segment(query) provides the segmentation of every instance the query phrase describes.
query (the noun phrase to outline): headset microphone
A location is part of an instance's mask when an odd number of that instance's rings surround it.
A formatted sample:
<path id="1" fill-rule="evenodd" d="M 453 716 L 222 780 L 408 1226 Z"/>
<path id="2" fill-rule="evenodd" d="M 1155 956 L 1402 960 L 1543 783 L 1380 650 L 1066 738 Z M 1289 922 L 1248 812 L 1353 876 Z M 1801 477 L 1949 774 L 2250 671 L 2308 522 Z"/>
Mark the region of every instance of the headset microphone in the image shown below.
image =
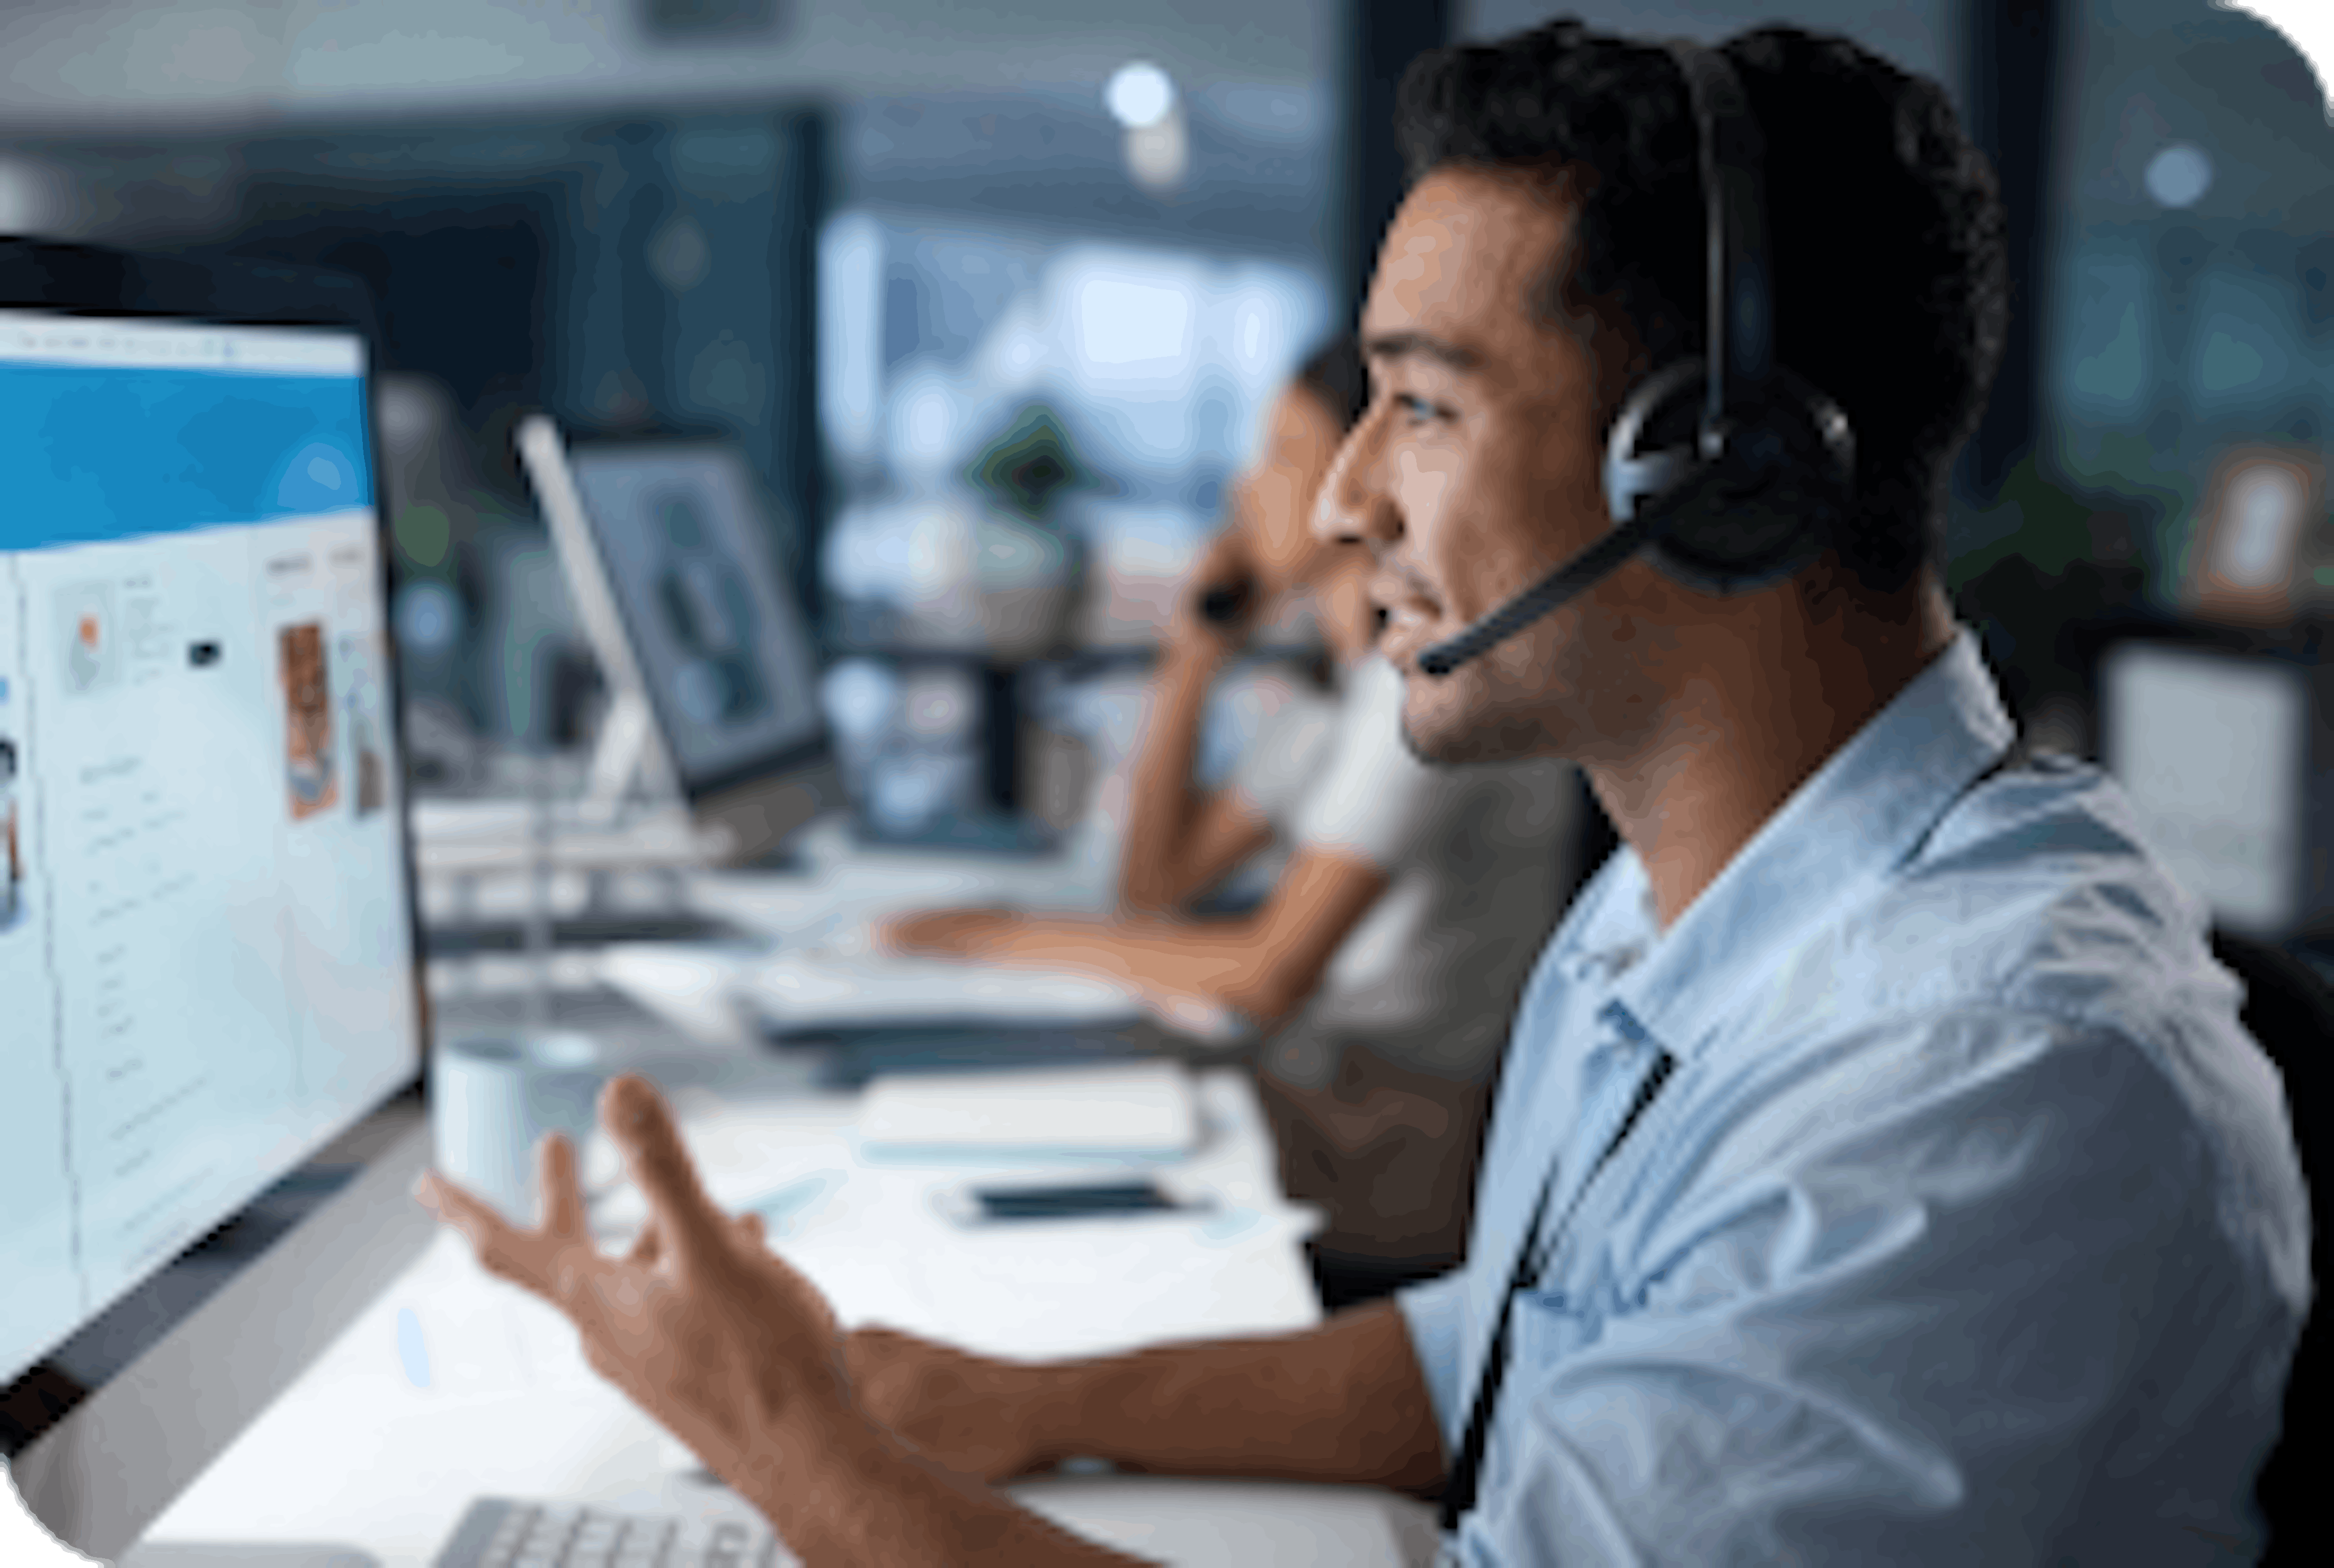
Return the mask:
<path id="1" fill-rule="evenodd" d="M 1626 400 L 1607 438 L 1603 479 L 1612 532 L 1456 636 L 1422 650 L 1416 663 L 1427 674 L 1442 678 L 1592 586 L 1641 551 L 1650 550 L 1664 572 L 1706 592 L 1727 593 L 1769 582 L 1803 566 L 1842 531 L 1855 506 L 1855 440 L 1846 416 L 1833 400 L 1772 361 L 1773 312 L 1763 185 L 1763 141 L 1731 65 L 1717 52 L 1679 40 L 1665 45 L 1684 76 L 1698 137 L 1706 217 L 1706 360 L 1673 362 L 1650 377 Z"/>

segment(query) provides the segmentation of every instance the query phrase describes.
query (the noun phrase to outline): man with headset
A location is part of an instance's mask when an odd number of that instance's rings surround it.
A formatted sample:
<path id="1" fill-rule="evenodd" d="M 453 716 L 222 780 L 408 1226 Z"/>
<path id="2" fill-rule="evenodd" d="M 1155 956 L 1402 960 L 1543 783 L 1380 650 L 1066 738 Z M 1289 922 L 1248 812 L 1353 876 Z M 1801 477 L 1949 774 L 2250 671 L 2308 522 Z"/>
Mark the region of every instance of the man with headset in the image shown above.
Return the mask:
<path id="1" fill-rule="evenodd" d="M 1763 1561 L 2214 1563 L 2259 1547 L 2247 1501 L 2309 1295 L 2307 1215 L 2277 1076 L 2237 1024 L 2235 986 L 2205 956 L 2200 911 L 2148 858 L 2111 783 L 2078 764 L 2022 756 L 1982 662 L 1942 601 L 1934 545 L 1946 466 L 1972 425 L 1997 359 L 2003 309 L 1998 203 L 1938 91 L 1841 42 L 1769 29 L 1712 51 L 1605 39 L 1561 23 L 1496 45 L 1430 54 L 1405 80 L 1400 112 L 1415 181 L 1386 238 L 1362 324 L 1375 393 L 1325 488 L 1323 527 L 1372 544 L 1413 746 L 1450 762 L 1552 751 L 1581 761 L 1625 839 L 1544 953 L 1515 1024 L 1463 1269 L 1300 1335 L 1159 1349 L 1078 1366 L 1010 1367 L 884 1333 L 839 1337 L 815 1291 L 705 1203 L 653 1092 L 620 1080 L 603 1107 L 659 1216 L 639 1257 L 620 1264 L 590 1252 L 564 1145 L 546 1146 L 547 1227 L 524 1235 L 441 1190 L 488 1262 L 565 1306 L 595 1361 L 694 1446 L 812 1562 L 1104 1562 L 980 1484 L 1081 1453 L 1135 1467 L 1440 1489 L 1452 1560 L 1478 1563 Z"/>

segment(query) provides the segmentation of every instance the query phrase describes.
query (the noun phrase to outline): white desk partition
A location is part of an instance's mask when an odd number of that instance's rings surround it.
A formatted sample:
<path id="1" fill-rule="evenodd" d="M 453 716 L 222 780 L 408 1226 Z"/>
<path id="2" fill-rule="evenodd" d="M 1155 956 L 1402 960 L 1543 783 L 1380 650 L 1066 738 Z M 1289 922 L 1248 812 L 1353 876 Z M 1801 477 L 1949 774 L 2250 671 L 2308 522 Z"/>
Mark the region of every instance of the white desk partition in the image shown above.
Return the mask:
<path id="1" fill-rule="evenodd" d="M 750 1062 L 734 1061 L 668 1088 L 715 1200 L 765 1212 L 773 1245 L 826 1292 L 845 1325 L 883 1323 L 995 1354 L 1027 1357 L 1106 1353 L 1163 1339 L 1296 1330 L 1318 1321 L 1318 1308 L 1297 1246 L 1315 1217 L 1281 1201 L 1270 1135 L 1246 1080 L 1219 1070 L 1196 1085 L 1206 1131 L 1198 1151 L 1180 1161 L 1139 1166 L 1181 1194 L 1210 1196 L 1215 1212 L 1195 1217 L 959 1228 L 931 1202 L 934 1190 L 969 1178 L 1064 1179 L 1058 1164 L 917 1165 L 862 1161 L 854 1148 L 855 1095 L 807 1092 Z M 425 1568 L 475 1496 L 549 1497 L 671 1513 L 736 1509 L 737 1500 L 687 1477 L 687 1454 L 584 1364 L 571 1329 L 547 1306 L 485 1275 L 449 1232 L 361 1313 L 312 1369 L 159 1519 L 123 1568 L 191 1563 L 231 1542 L 273 1562 L 295 1544 L 362 1552 L 383 1568 Z M 1075 1527 L 1147 1556 L 1183 1563 L 1402 1563 L 1396 1522 L 1414 1531 L 1414 1507 L 1367 1490 L 1103 1477 L 1031 1482 L 1028 1501 Z M 604 1244 L 617 1246 L 643 1212 L 637 1190 L 617 1185 L 592 1210 Z M 584 1150 L 587 1188 L 615 1173 L 613 1151 L 599 1144 Z"/>

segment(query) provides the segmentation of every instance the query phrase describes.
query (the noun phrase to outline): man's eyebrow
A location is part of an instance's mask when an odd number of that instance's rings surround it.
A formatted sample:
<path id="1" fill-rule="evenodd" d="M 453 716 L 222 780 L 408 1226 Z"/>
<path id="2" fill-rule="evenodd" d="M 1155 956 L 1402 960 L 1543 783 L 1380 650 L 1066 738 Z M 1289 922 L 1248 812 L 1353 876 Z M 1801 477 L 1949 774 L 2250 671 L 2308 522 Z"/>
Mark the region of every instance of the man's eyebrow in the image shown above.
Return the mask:
<path id="1" fill-rule="evenodd" d="M 1394 360 L 1415 357 L 1432 360 L 1456 370 L 1470 371 L 1480 367 L 1482 356 L 1470 348 L 1424 332 L 1401 332 L 1368 337 L 1362 345 L 1364 356 L 1368 361 Z"/>

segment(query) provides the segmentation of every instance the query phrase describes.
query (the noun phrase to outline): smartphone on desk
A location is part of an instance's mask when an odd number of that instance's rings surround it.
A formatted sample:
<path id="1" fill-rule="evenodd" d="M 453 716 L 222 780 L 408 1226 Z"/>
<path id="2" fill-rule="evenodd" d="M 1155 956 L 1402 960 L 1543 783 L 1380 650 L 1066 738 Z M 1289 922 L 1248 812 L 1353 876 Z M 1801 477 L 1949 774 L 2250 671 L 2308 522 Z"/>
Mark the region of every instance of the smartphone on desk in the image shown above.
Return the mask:
<path id="1" fill-rule="evenodd" d="M 1046 1220 L 1133 1217 L 1162 1214 L 1195 1214 L 1208 1212 L 1210 1205 L 1180 1200 L 1148 1180 L 1033 1186 L 994 1187 L 968 1185 L 941 1191 L 936 1198 L 944 1215 L 960 1226 L 982 1226 Z"/>

